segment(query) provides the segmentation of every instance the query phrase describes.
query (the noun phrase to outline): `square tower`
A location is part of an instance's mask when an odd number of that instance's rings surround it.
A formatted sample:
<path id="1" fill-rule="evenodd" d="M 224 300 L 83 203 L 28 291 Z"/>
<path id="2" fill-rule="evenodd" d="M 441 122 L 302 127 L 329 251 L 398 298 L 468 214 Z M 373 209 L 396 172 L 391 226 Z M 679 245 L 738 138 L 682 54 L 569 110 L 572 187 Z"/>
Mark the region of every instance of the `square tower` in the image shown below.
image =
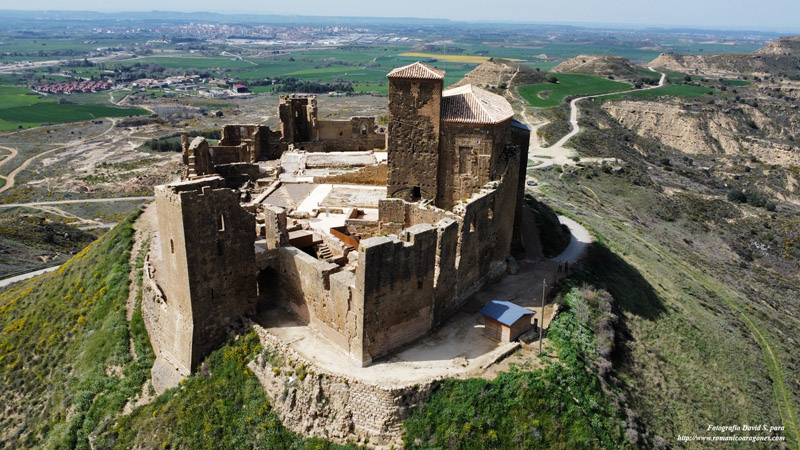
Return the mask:
<path id="1" fill-rule="evenodd" d="M 428 200 L 435 200 L 437 196 L 437 182 L 441 103 L 445 72 L 417 62 L 410 65 L 392 70 L 387 76 L 389 80 L 388 127 L 387 149 L 388 153 L 388 172 L 387 193 L 392 197 L 409 201 Z"/>

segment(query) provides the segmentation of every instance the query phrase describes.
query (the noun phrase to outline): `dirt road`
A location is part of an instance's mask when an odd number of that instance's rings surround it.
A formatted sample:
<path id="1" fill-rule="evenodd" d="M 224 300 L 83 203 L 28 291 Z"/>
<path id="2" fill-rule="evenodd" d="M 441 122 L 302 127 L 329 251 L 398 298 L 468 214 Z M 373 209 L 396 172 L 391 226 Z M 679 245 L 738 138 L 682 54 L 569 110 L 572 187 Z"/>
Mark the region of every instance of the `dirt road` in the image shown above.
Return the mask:
<path id="1" fill-rule="evenodd" d="M 111 119 L 111 126 L 104 132 L 96 136 L 75 141 L 62 146 L 51 149 L 30 157 L 19 166 L 9 173 L 8 177 L 2 177 L 7 181 L 0 189 L 0 193 L 4 192 L 15 185 L 15 176 L 27 168 L 32 162 L 41 157 L 51 153 L 69 148 L 74 146 L 92 142 L 100 138 L 114 129 L 117 122 L 117 119 Z M 11 159 L 6 157 L 0 165 Z M 4 147 L 2 148 L 11 149 L 8 147 Z"/>
<path id="2" fill-rule="evenodd" d="M 572 158 L 578 154 L 574 150 L 566 145 L 569 140 L 580 132 L 578 120 L 579 111 L 578 104 L 581 100 L 653 89 L 661 87 L 665 84 L 666 74 L 658 71 L 661 75 L 658 85 L 642 88 L 580 97 L 573 99 L 570 103 L 570 119 L 571 131 L 554 144 L 548 147 L 542 147 L 537 132 L 539 128 L 547 124 L 548 122 L 531 123 L 528 113 L 524 111 L 523 118 L 531 128 L 531 138 L 529 154 L 529 159 L 539 164 L 530 168 L 535 169 L 544 168 L 556 164 L 560 165 L 575 164 Z M 592 162 L 603 162 L 603 158 L 582 158 L 583 161 Z M 656 72 L 652 67 L 648 67 L 651 71 Z"/>

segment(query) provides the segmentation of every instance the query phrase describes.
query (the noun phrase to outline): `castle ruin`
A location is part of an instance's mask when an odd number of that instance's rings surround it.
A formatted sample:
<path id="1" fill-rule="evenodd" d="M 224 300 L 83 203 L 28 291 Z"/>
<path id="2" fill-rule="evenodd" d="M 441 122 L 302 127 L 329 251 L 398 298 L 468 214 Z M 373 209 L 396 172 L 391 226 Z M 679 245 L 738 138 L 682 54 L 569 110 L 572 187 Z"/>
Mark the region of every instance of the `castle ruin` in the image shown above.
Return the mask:
<path id="1" fill-rule="evenodd" d="M 337 347 L 356 364 L 364 366 L 421 337 L 442 324 L 477 291 L 506 272 L 506 262 L 519 233 L 519 219 L 530 130 L 514 120 L 512 107 L 503 97 L 471 85 L 444 90 L 444 72 L 419 62 L 390 71 L 388 126 L 384 133 L 371 117 L 328 122 L 317 119 L 316 96 L 299 94 L 280 97 L 280 132 L 261 125 L 231 125 L 224 127 L 219 145 L 211 147 L 203 138 L 183 139 L 183 155 L 186 168 L 182 181 L 155 188 L 159 233 L 148 258 L 146 276 L 155 294 L 142 303 L 145 320 L 157 357 L 152 373 L 157 390 L 172 386 L 199 366 L 203 358 L 226 341 L 229 329 L 242 317 L 262 314 L 277 306 L 285 309 Z"/>

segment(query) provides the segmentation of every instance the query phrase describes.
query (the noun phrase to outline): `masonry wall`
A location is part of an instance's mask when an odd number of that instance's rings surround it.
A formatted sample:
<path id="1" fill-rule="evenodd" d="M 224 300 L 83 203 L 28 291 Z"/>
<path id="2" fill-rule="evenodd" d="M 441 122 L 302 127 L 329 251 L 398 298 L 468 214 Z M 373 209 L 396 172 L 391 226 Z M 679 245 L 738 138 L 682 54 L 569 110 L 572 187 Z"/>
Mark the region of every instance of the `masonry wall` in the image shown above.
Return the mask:
<path id="1" fill-rule="evenodd" d="M 324 143 L 324 151 L 328 152 L 351 151 L 361 151 L 386 148 L 386 135 L 375 132 L 375 121 L 374 117 L 355 117 L 348 120 L 344 121 L 319 121 L 315 130 L 314 139 Z"/>
<path id="2" fill-rule="evenodd" d="M 451 123 L 444 122 L 441 126 L 442 131 L 439 144 L 438 181 L 436 204 L 439 208 L 450 209 L 456 202 L 470 197 L 489 181 L 498 177 L 496 166 L 499 156 L 503 151 L 509 133 L 510 119 L 502 123 L 490 125 L 482 125 Z"/>
<path id="3" fill-rule="evenodd" d="M 156 187 L 156 197 L 163 262 L 166 272 L 164 288 L 168 304 L 180 311 L 182 316 L 191 318 L 192 330 L 179 330 L 183 337 L 170 350 L 177 360 L 191 368 L 197 366 L 204 357 L 223 343 L 227 337 L 225 328 L 241 315 L 254 311 L 256 299 L 256 283 L 254 243 L 255 239 L 255 217 L 240 207 L 238 195 L 228 189 L 220 188 L 224 180 L 218 176 L 165 186 Z"/>
<path id="4" fill-rule="evenodd" d="M 320 260 L 291 245 L 284 245 L 278 249 L 278 258 L 276 270 L 279 276 L 279 284 L 268 292 L 269 298 L 290 311 L 303 321 L 316 329 L 359 362 L 362 354 L 362 339 L 361 324 L 362 310 L 360 304 L 353 301 L 352 294 L 355 277 L 353 272 L 341 270 L 340 265 Z"/>
<path id="5" fill-rule="evenodd" d="M 434 290 L 433 285 L 437 235 L 436 229 L 427 223 L 407 228 L 399 238 L 387 237 L 374 237 L 361 241 L 359 248 L 359 263 L 356 272 L 356 286 L 363 300 L 364 352 L 372 359 L 382 356 L 403 344 L 409 342 L 426 333 L 432 327 Z"/>
<path id="6" fill-rule="evenodd" d="M 437 177 L 441 99 L 443 80 L 417 80 L 392 78 L 389 82 L 388 125 L 387 149 L 389 153 L 388 181 L 387 186 L 388 194 L 392 197 L 416 202 L 417 189 L 421 198 L 435 200 L 437 193 Z"/>
<path id="7" fill-rule="evenodd" d="M 288 360 L 286 364 L 278 365 L 264 357 L 260 357 L 248 365 L 262 384 L 273 406 L 286 427 L 304 435 L 323 437 L 338 443 L 356 442 L 366 440 L 372 445 L 402 447 L 402 424 L 416 406 L 430 397 L 439 383 L 435 380 L 427 383 L 392 387 L 382 387 L 363 382 L 356 382 L 345 377 L 327 372 L 301 357 L 286 344 L 259 326 L 253 325 L 264 349 L 277 351 Z M 307 375 L 301 379 L 291 367 L 305 367 Z"/>

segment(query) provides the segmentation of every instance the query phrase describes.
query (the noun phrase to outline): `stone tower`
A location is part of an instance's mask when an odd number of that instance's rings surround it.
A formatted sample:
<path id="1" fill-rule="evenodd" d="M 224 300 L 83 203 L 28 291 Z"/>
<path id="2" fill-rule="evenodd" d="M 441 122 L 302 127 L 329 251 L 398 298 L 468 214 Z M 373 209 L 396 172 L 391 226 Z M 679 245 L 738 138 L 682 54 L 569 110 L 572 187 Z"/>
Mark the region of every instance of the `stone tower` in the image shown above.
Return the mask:
<path id="1" fill-rule="evenodd" d="M 437 196 L 437 182 L 441 100 L 445 72 L 418 62 L 391 71 L 387 76 L 389 80 L 388 129 L 387 149 L 388 153 L 388 195 L 409 201 L 428 200 L 435 200 Z"/>
<path id="2" fill-rule="evenodd" d="M 317 124 L 317 102 L 316 95 L 306 94 L 291 94 L 281 96 L 278 109 L 283 139 L 288 143 L 308 142 L 316 139 L 313 135 L 313 131 Z"/>
<path id="3" fill-rule="evenodd" d="M 163 270 L 167 282 L 163 286 L 166 301 L 155 313 L 153 320 L 161 330 L 160 339 L 153 343 L 158 358 L 153 370 L 154 380 L 174 378 L 176 374 L 167 373 L 169 368 L 177 371 L 178 379 L 191 371 L 213 350 L 222 345 L 227 338 L 226 328 L 239 316 L 254 311 L 257 295 L 254 243 L 255 239 L 255 217 L 240 206 L 239 197 L 234 191 L 224 188 L 224 180 L 217 175 L 156 187 L 155 199 L 159 223 L 158 227 L 161 245 L 162 263 L 156 270 Z"/>

